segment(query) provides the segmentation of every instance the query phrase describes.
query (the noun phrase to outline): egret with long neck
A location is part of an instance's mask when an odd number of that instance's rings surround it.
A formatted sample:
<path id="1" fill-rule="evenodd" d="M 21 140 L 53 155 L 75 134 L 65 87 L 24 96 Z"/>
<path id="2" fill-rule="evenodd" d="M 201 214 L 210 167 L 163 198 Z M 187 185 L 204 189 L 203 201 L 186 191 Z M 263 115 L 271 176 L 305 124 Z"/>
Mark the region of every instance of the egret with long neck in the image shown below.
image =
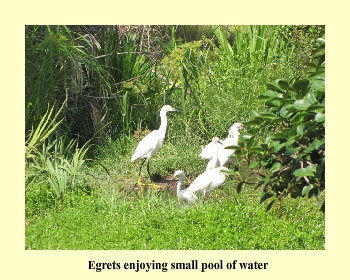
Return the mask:
<path id="1" fill-rule="evenodd" d="M 142 139 L 139 143 L 133 155 L 132 154 L 131 163 L 141 158 L 144 158 L 140 166 L 138 183 L 141 186 L 140 178 L 143 165 L 147 159 L 147 168 L 148 174 L 152 182 L 152 180 L 149 169 L 149 165 L 150 157 L 160 148 L 164 141 L 167 125 L 167 117 L 166 113 L 171 112 L 180 111 L 169 105 L 164 105 L 160 111 L 161 123 L 159 129 L 151 132 Z"/>

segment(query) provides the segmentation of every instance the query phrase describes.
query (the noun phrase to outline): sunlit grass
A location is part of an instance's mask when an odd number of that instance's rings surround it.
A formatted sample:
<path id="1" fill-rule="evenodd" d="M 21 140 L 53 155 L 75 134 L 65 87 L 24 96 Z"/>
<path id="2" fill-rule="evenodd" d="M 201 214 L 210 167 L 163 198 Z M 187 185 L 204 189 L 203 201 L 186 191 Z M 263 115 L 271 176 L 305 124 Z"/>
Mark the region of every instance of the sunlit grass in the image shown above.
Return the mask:
<path id="1" fill-rule="evenodd" d="M 175 196 L 166 192 L 160 193 L 150 191 L 142 194 L 108 193 L 75 198 L 73 203 L 59 212 L 51 212 L 44 218 L 26 227 L 26 249 L 125 249 L 129 250 L 142 249 L 182 249 L 241 249 L 324 249 L 324 226 L 323 214 L 310 204 L 302 200 L 292 201 L 271 212 L 266 212 L 264 206 L 258 204 L 257 192 L 251 191 L 243 192 L 236 200 L 226 194 L 221 197 L 216 197 L 215 193 L 196 207 L 179 207 Z"/>

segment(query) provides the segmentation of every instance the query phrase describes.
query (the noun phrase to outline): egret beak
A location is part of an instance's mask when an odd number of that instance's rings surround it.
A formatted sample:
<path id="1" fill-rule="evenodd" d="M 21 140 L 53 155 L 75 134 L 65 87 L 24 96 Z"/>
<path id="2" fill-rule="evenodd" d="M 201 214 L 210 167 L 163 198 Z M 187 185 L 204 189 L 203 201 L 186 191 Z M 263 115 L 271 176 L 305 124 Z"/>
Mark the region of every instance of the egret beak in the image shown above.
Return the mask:
<path id="1" fill-rule="evenodd" d="M 180 112 L 182 111 L 173 107 L 168 111 L 176 112 Z"/>

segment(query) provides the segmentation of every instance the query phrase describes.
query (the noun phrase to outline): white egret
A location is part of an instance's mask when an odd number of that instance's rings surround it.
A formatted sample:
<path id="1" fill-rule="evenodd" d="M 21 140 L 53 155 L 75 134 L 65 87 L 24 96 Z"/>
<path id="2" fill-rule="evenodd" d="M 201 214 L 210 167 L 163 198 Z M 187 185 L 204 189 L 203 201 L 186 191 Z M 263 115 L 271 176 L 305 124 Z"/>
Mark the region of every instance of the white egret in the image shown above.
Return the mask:
<path id="1" fill-rule="evenodd" d="M 154 130 L 144 137 L 139 143 L 133 155 L 132 154 L 131 163 L 141 158 L 144 158 L 140 166 L 138 183 L 141 185 L 140 178 L 143 164 L 147 159 L 147 167 L 148 175 L 152 181 L 149 169 L 149 161 L 151 156 L 160 148 L 163 143 L 165 137 L 167 125 L 167 118 L 166 113 L 168 112 L 181 111 L 176 109 L 169 105 L 164 105 L 160 111 L 161 122 L 160 126 L 158 130 Z"/>
<path id="2" fill-rule="evenodd" d="M 219 139 L 218 137 L 213 137 L 212 140 L 212 147 L 211 145 L 212 151 L 212 157 L 209 161 L 207 165 L 206 170 L 212 169 L 217 167 L 221 166 L 218 157 L 218 151 L 223 144 Z"/>
<path id="3" fill-rule="evenodd" d="M 239 130 L 244 128 L 242 127 L 244 127 L 242 123 L 234 123 L 230 128 L 228 137 L 224 139 L 222 148 L 218 151 L 218 159 L 220 166 L 224 166 L 228 165 L 234 160 L 230 157 L 235 153 L 235 149 L 227 149 L 227 147 L 232 146 L 237 146 L 238 144 L 238 139 L 240 134 Z"/>
<path id="4" fill-rule="evenodd" d="M 229 131 L 229 133 L 228 137 L 233 138 L 238 138 L 240 134 L 239 130 L 245 127 L 244 126 L 242 123 L 234 123 L 231 127 Z"/>
<path id="5" fill-rule="evenodd" d="M 182 187 L 184 180 L 187 178 L 182 170 L 177 170 L 174 174 L 174 178 L 176 178 L 178 179 L 177 188 L 177 193 L 178 201 L 182 204 L 191 204 L 198 203 L 198 198 L 194 193 L 187 189 L 181 190 L 181 185 Z"/>
<path id="6" fill-rule="evenodd" d="M 199 156 L 203 159 L 206 159 L 211 160 L 216 153 L 217 153 L 219 164 L 218 166 L 224 166 L 232 162 L 232 158 L 229 157 L 234 154 L 235 150 L 233 149 L 226 149 L 227 147 L 232 146 L 237 146 L 238 144 L 238 139 L 240 134 L 239 130 L 243 128 L 244 127 L 242 123 L 235 123 L 230 127 L 228 137 L 223 140 L 222 143 L 223 145 L 219 147 L 219 149 L 217 152 L 213 142 L 211 142 L 204 147 L 201 152 Z"/>
<path id="7" fill-rule="evenodd" d="M 223 184 L 227 175 L 224 171 L 228 171 L 228 168 L 224 167 L 216 167 L 218 168 L 210 169 L 208 170 L 198 176 L 191 184 L 186 190 L 188 190 L 194 193 L 197 192 L 201 193 L 203 196 L 207 193 L 220 186 Z"/>
<path id="8" fill-rule="evenodd" d="M 203 159 L 211 160 L 213 156 L 213 151 L 215 146 L 215 142 L 214 144 L 212 140 L 210 143 L 209 143 L 204 147 L 202 147 L 201 153 L 198 155 Z"/>

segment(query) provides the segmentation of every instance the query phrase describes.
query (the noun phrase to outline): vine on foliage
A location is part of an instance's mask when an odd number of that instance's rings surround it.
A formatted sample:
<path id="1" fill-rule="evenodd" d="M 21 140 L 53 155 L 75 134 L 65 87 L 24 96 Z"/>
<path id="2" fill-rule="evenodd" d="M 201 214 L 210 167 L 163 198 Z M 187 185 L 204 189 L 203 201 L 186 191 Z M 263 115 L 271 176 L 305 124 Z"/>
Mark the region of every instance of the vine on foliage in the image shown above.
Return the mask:
<path id="1" fill-rule="evenodd" d="M 243 176 L 242 168 L 233 173 L 238 181 L 237 189 L 239 193 L 245 184 L 253 184 L 248 179 L 254 177 L 256 186 L 264 188 L 259 202 L 269 201 L 266 210 L 270 210 L 276 200 L 290 196 L 295 199 L 300 196 L 315 197 L 323 200 L 321 210 L 325 212 L 325 201 L 324 197 L 325 189 L 325 61 L 324 40 L 320 40 L 321 44 L 319 49 L 315 56 L 319 57 L 319 63 L 315 67 L 314 72 L 307 78 L 294 81 L 279 79 L 267 85 L 267 91 L 259 96 L 259 100 L 265 103 L 267 109 L 263 112 L 251 111 L 253 119 L 245 124 L 249 129 L 240 135 L 239 145 L 236 149 L 235 157 L 247 164 L 250 174 Z"/>

